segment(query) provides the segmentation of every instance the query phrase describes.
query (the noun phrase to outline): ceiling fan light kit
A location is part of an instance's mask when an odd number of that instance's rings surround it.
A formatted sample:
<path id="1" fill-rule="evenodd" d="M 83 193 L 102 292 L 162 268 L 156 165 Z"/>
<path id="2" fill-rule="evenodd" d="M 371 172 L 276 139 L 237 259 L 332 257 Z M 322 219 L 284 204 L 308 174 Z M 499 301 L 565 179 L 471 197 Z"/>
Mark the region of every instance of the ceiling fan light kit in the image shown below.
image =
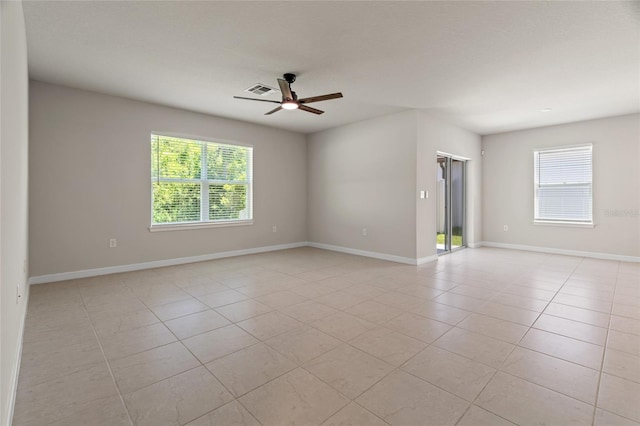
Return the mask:
<path id="1" fill-rule="evenodd" d="M 282 108 L 287 110 L 291 110 L 298 109 L 299 105 L 294 101 L 290 100 L 286 101 L 285 100 L 282 104 Z"/>
<path id="2" fill-rule="evenodd" d="M 342 93 L 338 92 L 336 93 L 299 99 L 298 98 L 296 92 L 291 90 L 291 85 L 296 79 L 296 75 L 291 73 L 285 73 L 282 79 L 277 79 L 282 95 L 282 101 L 278 102 L 273 100 L 249 98 L 245 97 L 234 96 L 234 98 L 239 99 L 256 101 L 274 103 L 280 104 L 280 106 L 264 114 L 266 115 L 270 115 L 282 109 L 289 110 L 299 109 L 305 111 L 319 115 L 325 112 L 305 105 L 309 103 L 324 101 L 343 97 Z"/>

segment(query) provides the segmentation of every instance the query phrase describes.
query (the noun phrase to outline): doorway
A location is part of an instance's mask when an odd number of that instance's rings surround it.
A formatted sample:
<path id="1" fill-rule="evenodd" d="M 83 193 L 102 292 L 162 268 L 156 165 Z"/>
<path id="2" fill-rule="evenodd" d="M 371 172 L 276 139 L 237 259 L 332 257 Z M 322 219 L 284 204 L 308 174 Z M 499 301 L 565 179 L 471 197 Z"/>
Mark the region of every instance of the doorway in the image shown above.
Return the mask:
<path id="1" fill-rule="evenodd" d="M 436 247 L 438 255 L 449 253 L 466 246 L 465 235 L 465 180 L 466 160 L 446 154 L 438 153 L 437 157 L 436 180 L 436 204 L 437 208 L 436 221 Z"/>

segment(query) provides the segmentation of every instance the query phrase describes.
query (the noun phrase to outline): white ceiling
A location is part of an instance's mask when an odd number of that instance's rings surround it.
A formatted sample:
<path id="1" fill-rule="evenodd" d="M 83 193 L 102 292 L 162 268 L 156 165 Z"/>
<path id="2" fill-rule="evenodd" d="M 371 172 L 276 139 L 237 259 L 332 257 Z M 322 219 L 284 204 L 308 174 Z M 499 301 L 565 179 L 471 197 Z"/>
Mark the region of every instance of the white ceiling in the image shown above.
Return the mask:
<path id="1" fill-rule="evenodd" d="M 411 108 L 426 109 L 480 135 L 635 112 L 640 111 L 640 2 L 406 2 L 400 1 L 306 2 L 77 1 L 24 1 L 30 72 L 32 79 L 61 84 L 307 133 Z M 255 82 L 274 86 L 284 72 L 296 72 L 299 80 L 292 87 L 302 97 L 342 91 L 345 98 L 312 105 L 326 111 L 322 117 L 300 111 L 282 111 L 266 117 L 270 104 L 232 99 L 233 95 L 252 96 L 243 91 Z M 279 92 L 268 98 L 279 99 Z"/>

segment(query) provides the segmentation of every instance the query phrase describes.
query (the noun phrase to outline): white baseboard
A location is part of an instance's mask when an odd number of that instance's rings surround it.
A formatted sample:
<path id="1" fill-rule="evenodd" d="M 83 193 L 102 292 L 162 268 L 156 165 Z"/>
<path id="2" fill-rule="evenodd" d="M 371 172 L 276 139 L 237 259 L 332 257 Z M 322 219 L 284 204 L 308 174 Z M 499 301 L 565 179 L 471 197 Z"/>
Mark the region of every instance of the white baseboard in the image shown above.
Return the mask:
<path id="1" fill-rule="evenodd" d="M 52 274 L 30 277 L 28 284 L 32 285 L 76 279 L 133 271 L 191 263 L 237 256 L 267 252 L 308 246 L 333 251 L 351 254 L 412 265 L 419 265 L 437 260 L 437 255 L 430 256 L 417 259 L 338 246 L 312 242 L 298 242 L 293 243 L 230 251 L 214 253 L 203 255 L 123 265 Z"/>
<path id="2" fill-rule="evenodd" d="M 293 243 L 269 246 L 214 253 L 203 255 L 154 261 L 140 263 L 84 270 L 44 275 L 31 277 L 28 284 L 38 284 L 90 277 L 118 273 L 184 264 L 244 255 L 288 249 L 307 246 L 308 242 Z"/>
<path id="3" fill-rule="evenodd" d="M 419 265 L 437 260 L 438 256 L 434 255 L 416 259 L 387 254 L 319 243 L 313 242 L 299 242 L 293 243 L 222 252 L 196 256 L 179 258 L 125 265 L 84 270 L 31 277 L 28 284 L 38 284 L 125 272 L 162 267 L 232 257 L 308 246 L 333 251 L 391 261 L 411 265 Z M 634 262 L 640 262 L 640 257 L 590 252 L 542 247 L 481 241 L 467 245 L 471 248 L 488 247 L 556 254 L 611 260 Z M 20 327 L 20 340 L 17 351 L 17 363 L 11 379 L 11 385 L 12 393 L 9 399 L 7 424 L 11 424 L 15 402 L 21 359 L 23 336 L 26 319 L 26 304 Z M 28 289 L 25 303 L 28 303 Z"/>
<path id="4" fill-rule="evenodd" d="M 76 279 L 118 273 L 191 263 L 224 258 L 252 254 L 309 246 L 322 249 L 412 265 L 419 265 L 437 260 L 437 254 L 417 259 L 326 244 L 313 242 L 298 242 L 293 243 L 221 252 L 203 255 L 116 266 L 29 277 L 29 284 L 38 284 Z M 523 245 L 483 241 L 469 244 L 470 248 L 488 247 L 528 251 L 611 260 L 633 262 L 640 262 L 640 257 L 602 253 Z"/>
<path id="5" fill-rule="evenodd" d="M 12 424 L 15 406 L 19 376 L 20 371 L 22 354 L 24 334 L 29 296 L 30 292 L 27 284 L 25 287 L 25 293 L 23 302 L 24 306 L 23 312 L 19 327 L 19 339 L 16 351 L 16 361 L 15 368 L 12 372 L 11 376 L 9 401 L 7 407 L 7 415 L 4 424 L 9 426 Z"/>
<path id="6" fill-rule="evenodd" d="M 437 261 L 438 257 L 437 254 L 435 254 L 433 255 L 421 258 L 416 259 L 416 263 L 414 264 L 420 265 L 434 261 Z"/>
<path id="7" fill-rule="evenodd" d="M 394 262 L 412 265 L 417 265 L 420 259 L 416 259 L 387 254 L 356 249 L 313 242 L 307 242 L 308 246 L 327 250 L 362 256 L 384 260 L 392 261 Z M 423 258 L 427 260 L 431 258 Z"/>
<path id="8" fill-rule="evenodd" d="M 554 248 L 523 245 L 502 243 L 482 241 L 479 246 L 508 249 L 528 251 L 544 253 L 564 255 L 610 260 L 632 262 L 640 262 L 640 257 L 623 255 L 573 250 Z"/>

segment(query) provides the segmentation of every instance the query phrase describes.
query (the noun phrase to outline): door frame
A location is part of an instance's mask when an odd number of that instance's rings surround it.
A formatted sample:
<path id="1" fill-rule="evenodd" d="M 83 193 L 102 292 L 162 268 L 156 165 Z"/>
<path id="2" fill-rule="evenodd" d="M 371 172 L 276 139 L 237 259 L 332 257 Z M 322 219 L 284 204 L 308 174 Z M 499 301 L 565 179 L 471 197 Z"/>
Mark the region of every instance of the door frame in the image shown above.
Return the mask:
<path id="1" fill-rule="evenodd" d="M 461 156 L 441 151 L 436 151 L 436 164 L 439 157 L 445 157 L 447 162 L 445 182 L 445 222 L 446 226 L 445 233 L 445 250 L 440 253 L 435 252 L 439 256 L 444 255 L 458 251 L 467 247 L 467 168 L 467 163 L 471 159 Z M 462 245 L 455 248 L 452 247 L 452 221 L 451 196 L 451 163 L 454 159 L 463 163 L 462 172 L 462 236 Z M 437 220 L 437 210 L 436 212 L 436 222 Z"/>

